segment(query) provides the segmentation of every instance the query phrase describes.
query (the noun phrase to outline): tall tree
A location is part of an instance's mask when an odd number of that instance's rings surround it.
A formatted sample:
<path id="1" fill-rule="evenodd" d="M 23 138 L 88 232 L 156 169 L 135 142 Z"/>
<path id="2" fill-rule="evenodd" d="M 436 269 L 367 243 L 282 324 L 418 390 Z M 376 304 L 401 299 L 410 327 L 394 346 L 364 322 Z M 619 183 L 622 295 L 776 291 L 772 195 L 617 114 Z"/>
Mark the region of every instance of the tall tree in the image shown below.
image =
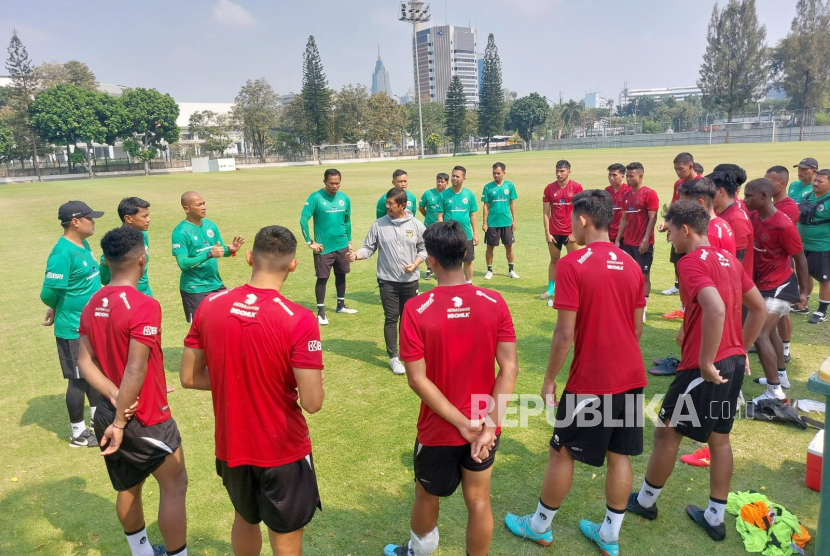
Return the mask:
<path id="1" fill-rule="evenodd" d="M 69 60 L 64 65 L 68 78 L 69 83 L 78 87 L 92 91 L 97 91 L 98 82 L 95 75 L 85 63 L 75 60 Z"/>
<path id="2" fill-rule="evenodd" d="M 707 34 L 707 46 L 697 83 L 702 92 L 702 100 L 707 109 L 724 111 L 727 115 L 727 122 L 731 123 L 735 112 L 762 98 L 766 92 L 766 84 L 769 73 L 769 54 L 765 44 L 766 34 L 765 27 L 759 24 L 754 0 L 729 0 L 723 10 L 719 10 L 717 3 L 713 8 Z M 726 142 L 730 140 L 730 126 L 727 125 Z"/>
<path id="3" fill-rule="evenodd" d="M 777 44 L 773 56 L 773 70 L 777 81 L 791 100 L 791 106 L 802 110 L 800 138 L 803 142 L 807 109 L 827 106 L 830 89 L 830 35 L 827 30 L 830 26 L 830 6 L 823 0 L 798 0 L 796 7 L 796 16 L 793 20 L 789 34 Z"/>
<path id="4" fill-rule="evenodd" d="M 399 143 L 402 132 L 406 125 L 406 110 L 394 99 L 381 92 L 372 96 L 368 99 L 366 115 L 366 139 L 372 144 L 393 143 Z"/>
<path id="5" fill-rule="evenodd" d="M 14 136 L 12 130 L 8 127 L 3 119 L 0 119 L 0 162 L 7 162 L 11 160 L 10 156 L 12 155 L 14 147 Z"/>
<path id="6" fill-rule="evenodd" d="M 489 156 L 490 149 L 490 137 L 499 133 L 503 127 L 504 117 L 505 94 L 502 89 L 502 72 L 501 63 L 493 34 L 488 35 L 488 41 L 484 56 L 484 64 L 481 88 L 479 96 L 478 117 L 478 132 L 481 137 L 486 137 L 486 151 Z"/>
<path id="7" fill-rule="evenodd" d="M 61 84 L 70 84 L 86 90 L 97 91 L 97 81 L 95 75 L 86 64 L 75 60 L 71 60 L 63 64 L 56 61 L 45 62 L 38 66 L 34 70 L 34 74 L 38 89 L 42 90 Z"/>
<path id="8" fill-rule="evenodd" d="M 569 134 L 573 132 L 574 128 L 582 119 L 582 111 L 583 107 L 578 103 L 572 99 L 560 106 L 560 113 L 563 127 Z"/>
<path id="9" fill-rule="evenodd" d="M 209 110 L 193 112 L 189 119 L 188 125 L 190 132 L 203 141 L 201 147 L 209 157 L 219 158 L 226 150 L 234 144 L 230 136 L 232 125 L 230 116 L 226 114 L 220 114 Z"/>
<path id="10" fill-rule="evenodd" d="M 370 94 L 367 88 L 361 85 L 354 86 L 350 84 L 345 86 L 335 95 L 334 104 L 334 142 L 353 144 L 366 138 L 369 101 Z"/>
<path id="11" fill-rule="evenodd" d="M 443 104 L 435 102 L 430 102 L 422 105 L 422 114 L 425 143 L 427 138 L 434 134 L 443 135 L 445 126 L 445 113 Z M 415 138 L 419 137 L 419 121 L 417 100 L 407 104 L 406 108 L 408 112 L 407 124 L 406 129 L 409 136 Z"/>
<path id="12" fill-rule="evenodd" d="M 546 122 L 548 114 L 548 105 L 546 100 L 540 95 L 534 92 L 525 97 L 518 98 L 512 105 L 506 119 L 506 127 L 517 131 L 519 135 L 525 142 L 528 150 L 531 148 L 531 141 L 534 130 Z"/>
<path id="13" fill-rule="evenodd" d="M 309 36 L 303 58 L 303 83 L 301 93 L 306 124 L 308 127 L 307 136 L 312 144 L 321 145 L 329 140 L 331 128 L 331 94 L 323 68 L 317 45 L 313 36 Z"/>
<path id="14" fill-rule="evenodd" d="M 252 146 L 254 154 L 264 164 L 267 148 L 271 140 L 271 130 L 278 126 L 280 107 L 279 97 L 265 78 L 254 80 L 248 80 L 237 95 L 232 113 L 237 128 L 242 130 L 245 140 Z"/>
<path id="15" fill-rule="evenodd" d="M 38 180 L 42 181 L 38 158 L 36 134 L 31 131 L 28 120 L 29 107 L 36 91 L 36 81 L 34 77 L 33 65 L 24 46 L 18 36 L 15 28 L 7 50 L 9 56 L 6 62 L 5 67 L 12 81 L 14 108 L 18 113 L 17 118 L 19 125 L 19 132 L 22 136 L 29 129 L 28 137 L 31 145 L 32 160 Z"/>
<path id="16" fill-rule="evenodd" d="M 463 85 L 458 75 L 453 77 L 448 89 L 444 107 L 445 117 L 445 135 L 453 144 L 453 156 L 457 153 L 458 147 L 467 134 L 466 99 L 464 92 Z"/>
<path id="17" fill-rule="evenodd" d="M 180 130 L 176 123 L 179 113 L 179 107 L 172 97 L 168 93 L 163 95 L 154 89 L 135 88 L 126 91 L 121 98 L 126 113 L 127 123 L 124 133 L 128 139 L 124 141 L 125 150 L 132 156 L 136 157 L 144 163 L 145 175 L 149 175 L 149 162 L 158 156 L 159 150 L 163 148 L 164 143 L 173 143 L 179 139 Z"/>

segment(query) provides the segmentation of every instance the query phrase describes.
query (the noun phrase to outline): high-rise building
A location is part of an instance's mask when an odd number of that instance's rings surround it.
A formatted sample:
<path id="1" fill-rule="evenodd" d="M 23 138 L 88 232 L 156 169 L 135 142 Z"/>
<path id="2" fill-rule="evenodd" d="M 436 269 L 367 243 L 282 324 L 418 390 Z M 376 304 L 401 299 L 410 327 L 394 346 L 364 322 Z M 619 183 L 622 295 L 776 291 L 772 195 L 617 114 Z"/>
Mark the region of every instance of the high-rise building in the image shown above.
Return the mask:
<path id="1" fill-rule="evenodd" d="M 438 26 L 418 31 L 413 46 L 413 57 L 418 60 L 416 66 L 420 72 L 414 83 L 419 83 L 418 92 L 423 102 L 444 102 L 452 78 L 458 75 L 463 85 L 468 107 L 477 106 L 479 99 L 479 74 L 477 58 L 477 37 L 476 30 L 472 28 L 449 26 Z"/>
<path id="2" fill-rule="evenodd" d="M 373 75 L 372 76 L 372 86 L 371 91 L 373 95 L 380 93 L 384 93 L 392 98 L 392 89 L 389 75 L 383 64 L 380 53 L 380 49 L 378 47 L 378 57 Z"/>

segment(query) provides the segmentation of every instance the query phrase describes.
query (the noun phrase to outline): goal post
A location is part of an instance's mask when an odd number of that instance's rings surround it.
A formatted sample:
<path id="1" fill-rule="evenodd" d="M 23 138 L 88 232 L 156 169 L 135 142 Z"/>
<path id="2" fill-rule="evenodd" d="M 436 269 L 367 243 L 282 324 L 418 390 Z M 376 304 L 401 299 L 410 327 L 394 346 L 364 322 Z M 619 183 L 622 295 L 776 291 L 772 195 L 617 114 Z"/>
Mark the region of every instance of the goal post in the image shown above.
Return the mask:
<path id="1" fill-rule="evenodd" d="M 730 137 L 730 142 L 742 143 L 761 142 L 777 142 L 780 123 L 775 120 L 753 120 L 751 121 L 721 122 L 712 123 L 708 125 L 709 137 L 709 144 L 718 144 L 726 142 L 727 130 Z"/>

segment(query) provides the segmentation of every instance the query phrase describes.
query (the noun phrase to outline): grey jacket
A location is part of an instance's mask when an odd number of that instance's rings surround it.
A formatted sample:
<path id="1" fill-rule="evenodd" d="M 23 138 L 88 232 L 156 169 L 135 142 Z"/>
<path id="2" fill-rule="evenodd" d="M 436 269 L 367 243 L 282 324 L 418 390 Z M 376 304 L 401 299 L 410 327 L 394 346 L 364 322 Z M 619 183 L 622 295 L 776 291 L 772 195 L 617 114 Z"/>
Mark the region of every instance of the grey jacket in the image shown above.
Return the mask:
<path id="1" fill-rule="evenodd" d="M 419 270 L 409 273 L 404 273 L 404 267 L 414 262 L 417 256 L 426 261 L 427 256 L 423 238 L 425 226 L 413 216 L 412 212 L 407 210 L 404 217 L 397 219 L 392 219 L 387 215 L 376 220 L 372 225 L 365 239 L 362 247 L 356 251 L 364 259 L 368 259 L 379 249 L 377 268 L 377 279 L 396 282 L 410 282 L 419 280 L 420 276 Z"/>

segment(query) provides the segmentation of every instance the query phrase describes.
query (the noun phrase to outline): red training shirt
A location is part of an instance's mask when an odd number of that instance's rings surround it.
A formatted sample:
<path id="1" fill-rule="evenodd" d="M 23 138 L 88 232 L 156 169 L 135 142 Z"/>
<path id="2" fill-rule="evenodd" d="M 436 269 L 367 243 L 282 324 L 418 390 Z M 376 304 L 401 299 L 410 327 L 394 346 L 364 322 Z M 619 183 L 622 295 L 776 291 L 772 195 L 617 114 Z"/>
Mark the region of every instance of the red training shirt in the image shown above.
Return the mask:
<path id="1" fill-rule="evenodd" d="M 803 246 L 796 227 L 782 211 L 776 211 L 768 220 L 762 221 L 756 210 L 750 216 L 753 225 L 755 241 L 754 281 L 761 292 L 772 290 L 785 283 L 793 274 L 790 257 L 802 251 Z"/>
<path id="2" fill-rule="evenodd" d="M 678 179 L 673 186 L 673 194 L 671 202 L 672 204 L 680 199 L 679 188 L 682 184 L 686 183 L 687 180 Z M 699 179 L 703 176 L 697 175 L 694 179 Z M 691 179 L 687 181 L 692 181 Z"/>
<path id="3" fill-rule="evenodd" d="M 793 199 L 787 196 L 780 201 L 774 203 L 775 208 L 787 216 L 793 224 L 797 224 L 799 216 L 799 211 L 798 204 Z"/>
<path id="4" fill-rule="evenodd" d="M 161 309 L 158 301 L 129 286 L 105 286 L 94 294 L 82 311 L 79 330 L 80 336 L 86 336 L 105 376 L 120 389 L 128 359 L 130 341 L 134 339 L 150 348 L 146 375 L 140 393 L 135 417 L 143 426 L 148 427 L 167 421 L 171 416 L 168 404 L 161 343 Z"/>
<path id="5" fill-rule="evenodd" d="M 726 220 L 717 216 L 710 219 L 708 230 L 708 238 L 711 246 L 724 250 L 735 256 L 736 254 L 736 241 L 731 227 Z"/>
<path id="6" fill-rule="evenodd" d="M 715 287 L 723 301 L 725 310 L 723 333 L 715 358 L 715 362 L 731 356 L 745 354 L 742 330 L 742 296 L 755 286 L 736 257 L 722 250 L 709 246 L 699 248 L 683 257 L 678 263 L 678 274 L 680 278 L 680 292 L 681 300 L 686 309 L 684 319 L 684 334 L 681 350 L 681 361 L 678 367 L 678 371 L 700 368 L 699 358 L 702 340 L 702 309 L 696 297 L 704 287 Z"/>
<path id="7" fill-rule="evenodd" d="M 754 256 L 754 233 L 752 224 L 746 211 L 741 208 L 739 204 L 735 202 L 725 209 L 720 215 L 721 218 L 727 221 L 733 232 L 733 236 L 735 240 L 736 254 L 741 261 L 745 272 L 751 277 L 753 276 Z"/>
<path id="8" fill-rule="evenodd" d="M 646 307 L 643 272 L 630 256 L 609 242 L 593 242 L 585 248 L 568 254 L 559 261 L 557 268 L 557 286 L 553 308 L 576 312 L 576 323 L 573 360 L 565 390 L 575 394 L 616 394 L 647 386 L 644 364 L 635 329 L 634 310 Z"/>
<path id="9" fill-rule="evenodd" d="M 617 192 L 614 191 L 614 185 L 609 185 L 605 190 L 611 195 L 613 203 L 613 218 L 609 228 L 609 236 L 612 242 L 615 241 L 617 236 L 620 222 L 622 217 L 624 200 L 625 196 L 631 189 L 626 183 L 623 183 Z"/>
<path id="10" fill-rule="evenodd" d="M 624 233 L 623 241 L 626 245 L 635 246 L 639 246 L 645 237 L 649 219 L 649 211 L 655 211 L 659 210 L 659 199 L 657 193 L 653 190 L 645 186 L 641 186 L 636 192 L 632 189 L 624 196 L 623 205 L 623 209 L 626 215 L 627 224 Z M 654 234 L 652 233 L 649 244 L 654 245 Z"/>
<path id="11" fill-rule="evenodd" d="M 565 187 L 561 187 L 558 182 L 554 182 L 546 186 L 543 196 L 543 203 L 549 203 L 551 206 L 551 213 L 549 225 L 549 233 L 552 235 L 570 235 L 572 231 L 570 216 L 572 212 L 572 201 L 574 196 L 583 191 L 582 185 L 574 181 L 569 180 Z"/>
<path id="12" fill-rule="evenodd" d="M 495 362 L 497 342 L 516 343 L 516 337 L 509 309 L 499 293 L 465 284 L 453 286 L 439 286 L 408 301 L 405 306 L 401 322 L 400 356 L 402 360 L 411 362 L 425 359 L 427 377 L 458 410 L 468 418 L 472 416 L 472 395 L 490 396 L 495 382 Z M 419 443 L 428 446 L 461 446 L 468 443 L 453 425 L 446 421 L 421 401 L 417 426 Z M 476 408 L 477 414 L 484 413 L 484 404 L 480 403 Z"/>
<path id="13" fill-rule="evenodd" d="M 204 350 L 210 377 L 215 419 L 215 456 L 232 467 L 246 465 L 273 467 L 288 464 L 303 458 L 311 452 L 309 431 L 298 401 L 297 385 L 293 369 L 323 369 L 319 327 L 311 311 L 288 300 L 275 290 L 254 288 L 248 284 L 212 295 L 203 301 L 194 315 L 192 326 L 184 342 L 186 347 Z"/>

